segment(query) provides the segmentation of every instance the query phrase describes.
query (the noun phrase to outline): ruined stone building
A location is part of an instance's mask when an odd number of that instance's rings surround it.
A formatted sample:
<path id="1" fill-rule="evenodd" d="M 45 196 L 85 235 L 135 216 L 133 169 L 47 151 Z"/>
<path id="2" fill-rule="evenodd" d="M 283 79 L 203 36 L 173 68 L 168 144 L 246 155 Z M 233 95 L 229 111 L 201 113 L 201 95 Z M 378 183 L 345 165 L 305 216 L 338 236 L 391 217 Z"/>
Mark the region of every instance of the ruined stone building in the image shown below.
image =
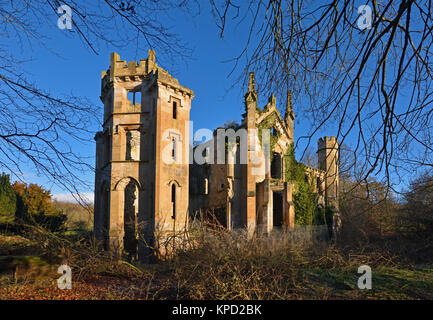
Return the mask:
<path id="1" fill-rule="evenodd" d="M 218 139 L 214 139 L 192 149 L 189 140 L 189 126 L 191 102 L 194 96 L 193 91 L 183 86 L 167 72 L 156 64 L 154 52 L 150 50 L 148 58 L 137 63 L 120 60 L 118 53 L 112 53 L 110 68 L 102 73 L 100 98 L 104 105 L 104 119 L 101 131 L 96 134 L 95 210 L 94 229 L 96 237 L 102 240 L 106 249 L 123 250 L 134 256 L 144 256 L 150 253 L 148 247 L 158 247 L 155 235 L 175 233 L 188 228 L 189 220 L 198 213 L 211 210 L 226 229 L 246 228 L 251 233 L 256 231 L 269 233 L 276 227 L 289 229 L 294 227 L 295 213 L 292 197 L 296 186 L 286 179 L 287 164 L 284 159 L 293 143 L 294 115 L 290 92 L 288 92 L 284 118 L 278 113 L 275 96 L 271 96 L 263 110 L 258 107 L 253 73 L 251 73 L 248 90 L 245 96 L 245 111 L 242 122 L 236 129 L 258 130 L 271 129 L 269 157 L 261 146 L 259 135 L 249 134 L 243 137 L 245 143 L 236 143 L 225 149 L 224 155 L 218 154 L 216 147 L 205 163 L 190 161 L 194 152 L 208 152 Z M 322 205 L 338 210 L 338 143 L 334 137 L 318 140 L 318 156 L 319 168 L 307 168 L 306 178 L 312 182 Z M 221 157 L 227 159 L 227 154 L 233 155 L 234 160 L 221 163 L 209 159 Z M 238 145 L 245 146 L 246 161 L 240 163 L 241 149 Z"/>

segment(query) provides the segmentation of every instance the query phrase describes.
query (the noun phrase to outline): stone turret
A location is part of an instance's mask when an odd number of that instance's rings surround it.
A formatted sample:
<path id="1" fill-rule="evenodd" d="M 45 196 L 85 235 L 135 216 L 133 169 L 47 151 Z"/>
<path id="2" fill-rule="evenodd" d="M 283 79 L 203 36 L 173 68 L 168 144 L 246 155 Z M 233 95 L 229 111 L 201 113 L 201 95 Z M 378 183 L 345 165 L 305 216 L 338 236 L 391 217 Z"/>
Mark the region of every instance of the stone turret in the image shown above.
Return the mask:
<path id="1" fill-rule="evenodd" d="M 339 148 L 337 138 L 333 136 L 330 137 L 326 136 L 318 140 L 318 163 L 319 169 L 325 171 L 325 205 L 333 210 L 333 211 L 338 212 L 339 208 L 338 201 L 339 179 L 339 171 L 338 167 L 339 161 Z"/>
<path id="2" fill-rule="evenodd" d="M 255 87 L 255 77 L 254 72 L 250 72 L 249 75 L 249 81 L 248 90 L 246 94 L 245 95 L 245 107 L 247 114 L 250 109 L 254 109 L 255 112 L 257 105 L 257 93 Z"/>
<path id="3" fill-rule="evenodd" d="M 194 96 L 192 90 L 180 85 L 178 80 L 157 65 L 154 50 L 149 50 L 148 58 L 138 62 L 121 60 L 119 55 L 113 51 L 110 58 L 110 68 L 102 73 L 100 98 L 104 105 L 104 116 L 102 130 L 95 135 L 97 153 L 95 177 L 94 228 L 96 238 L 102 241 L 105 248 L 119 254 L 124 251 L 133 259 L 147 260 L 155 254 L 149 247 L 158 247 L 164 241 L 164 237 L 186 229 L 187 223 L 189 180 L 189 125 L 191 102 Z M 138 233 L 144 241 L 137 241 Z"/>
<path id="4" fill-rule="evenodd" d="M 295 115 L 293 110 L 292 95 L 291 90 L 287 90 L 287 94 L 286 107 L 284 120 L 286 124 L 290 136 L 293 137 L 294 135 L 294 123 Z"/>

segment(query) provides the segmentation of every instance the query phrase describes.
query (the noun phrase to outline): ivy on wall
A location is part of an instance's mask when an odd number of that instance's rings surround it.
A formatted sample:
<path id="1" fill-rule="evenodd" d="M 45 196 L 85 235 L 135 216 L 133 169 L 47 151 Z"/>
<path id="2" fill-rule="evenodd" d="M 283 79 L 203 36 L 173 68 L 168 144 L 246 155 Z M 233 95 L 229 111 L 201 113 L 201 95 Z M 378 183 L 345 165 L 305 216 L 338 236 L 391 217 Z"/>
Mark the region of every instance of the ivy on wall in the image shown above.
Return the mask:
<path id="1" fill-rule="evenodd" d="M 315 178 L 308 173 L 305 165 L 296 161 L 293 143 L 288 148 L 286 153 L 283 158 L 285 171 L 284 176 L 285 181 L 290 182 L 294 184 L 293 200 L 295 207 L 295 223 L 299 225 L 322 225 L 332 223 L 332 213 L 330 210 L 318 205 L 318 195 L 314 191 Z M 260 144 L 262 141 L 262 129 L 271 129 L 276 119 L 277 115 L 274 113 L 265 118 L 261 123 L 257 125 Z M 270 134 L 270 160 L 272 163 L 273 155 L 272 149 L 273 150 L 279 138 L 280 137 Z"/>
<path id="2" fill-rule="evenodd" d="M 295 223 L 299 225 L 321 225 L 326 224 L 326 209 L 318 205 L 318 195 L 314 191 L 314 184 L 315 180 L 311 174 L 307 172 L 305 165 L 296 161 L 293 144 L 291 144 L 288 149 L 284 157 L 285 176 L 285 180 L 294 184 L 293 200 L 295 207 Z"/>
<path id="3" fill-rule="evenodd" d="M 317 205 L 317 199 L 316 195 L 312 192 L 311 187 L 308 183 L 304 182 L 299 182 L 296 187 L 296 191 L 293 195 L 293 200 L 295 207 L 295 223 L 301 225 L 313 225 L 313 216 L 315 216 L 316 209 Z"/>
<path id="4" fill-rule="evenodd" d="M 322 206 L 317 206 L 315 213 L 315 214 L 313 217 L 312 225 L 323 225 L 327 224 L 327 217 L 326 215 L 328 210 L 324 209 L 326 208 Z"/>

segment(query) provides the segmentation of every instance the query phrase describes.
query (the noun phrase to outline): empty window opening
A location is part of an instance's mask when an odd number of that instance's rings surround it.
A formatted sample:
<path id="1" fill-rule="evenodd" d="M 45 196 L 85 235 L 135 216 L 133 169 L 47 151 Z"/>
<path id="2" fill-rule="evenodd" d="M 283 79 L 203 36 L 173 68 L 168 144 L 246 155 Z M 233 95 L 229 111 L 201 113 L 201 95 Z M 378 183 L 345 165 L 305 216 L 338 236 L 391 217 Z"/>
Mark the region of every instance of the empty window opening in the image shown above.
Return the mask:
<path id="1" fill-rule="evenodd" d="M 141 104 L 141 91 L 128 91 L 127 94 L 127 98 L 131 103 L 133 105 L 137 104 L 135 103 Z"/>
<path id="2" fill-rule="evenodd" d="M 274 227 L 281 227 L 283 223 L 283 196 L 282 192 L 273 192 L 273 223 Z"/>
<path id="3" fill-rule="evenodd" d="M 274 152 L 273 157 L 271 164 L 271 178 L 277 179 L 281 179 L 282 177 L 282 158 L 280 154 L 279 153 L 275 153 Z"/>
<path id="4" fill-rule="evenodd" d="M 176 219 L 176 187 L 174 183 L 173 183 L 171 187 L 171 196 L 172 214 L 172 219 Z"/>
<path id="5" fill-rule="evenodd" d="M 134 92 L 132 91 L 128 91 L 127 94 L 127 99 L 132 103 L 130 104 L 134 104 Z"/>
<path id="6" fill-rule="evenodd" d="M 173 119 L 177 119 L 177 102 L 175 101 L 173 101 L 173 111 L 172 109 L 173 113 Z"/>
<path id="7" fill-rule="evenodd" d="M 134 98 L 133 103 L 136 104 L 136 103 L 141 105 L 141 91 L 138 91 L 134 92 Z"/>
<path id="8" fill-rule="evenodd" d="M 241 164 L 241 150 L 240 143 L 236 149 L 235 158 L 235 164 Z"/>
<path id="9" fill-rule="evenodd" d="M 210 147 L 207 147 L 205 150 L 205 161 L 206 163 L 210 163 L 211 161 L 210 157 L 211 155 L 210 151 Z"/>
<path id="10" fill-rule="evenodd" d="M 204 180 L 204 194 L 207 195 L 208 193 L 208 180 L 206 177 Z"/>
<path id="11" fill-rule="evenodd" d="M 174 137 L 172 140 L 172 150 L 171 155 L 173 160 L 176 161 L 176 150 L 177 152 L 176 147 L 177 147 L 176 144 L 176 140 Z"/>

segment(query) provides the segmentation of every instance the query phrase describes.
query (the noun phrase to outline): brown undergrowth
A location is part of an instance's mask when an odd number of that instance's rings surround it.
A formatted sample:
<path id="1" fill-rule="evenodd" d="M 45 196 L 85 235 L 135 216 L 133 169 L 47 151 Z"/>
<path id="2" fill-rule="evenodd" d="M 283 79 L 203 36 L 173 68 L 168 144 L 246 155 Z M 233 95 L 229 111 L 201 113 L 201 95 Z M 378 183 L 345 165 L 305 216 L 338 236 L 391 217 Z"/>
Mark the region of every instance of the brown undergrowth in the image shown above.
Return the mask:
<path id="1" fill-rule="evenodd" d="M 369 242 L 362 245 L 345 242 L 332 243 L 301 241 L 286 232 L 275 232 L 270 235 L 250 235 L 245 231 L 229 232 L 218 227 L 195 223 L 188 232 L 176 235 L 176 243 L 183 243 L 162 262 L 147 264 L 118 259 L 108 252 L 102 251 L 90 234 L 72 235 L 57 234 L 33 227 L 20 237 L 20 242 L 27 242 L 29 252 L 22 251 L 25 244 L 21 243 L 17 252 L 13 235 L 1 235 L 0 244 L 2 252 L 8 252 L 9 261 L 1 260 L 0 299 L 217 299 L 406 299 L 433 298 L 433 270 L 430 262 L 422 263 L 412 261 L 403 255 L 405 248 L 400 253 L 396 244 L 385 245 Z M 61 264 L 67 264 L 72 268 L 73 290 L 58 290 L 55 280 L 60 276 L 55 269 Z M 357 270 L 360 265 L 369 265 L 373 271 L 373 290 L 359 290 L 356 286 L 358 277 Z M 13 270 L 17 265 L 19 272 Z M 174 241 L 166 237 L 165 241 Z"/>

